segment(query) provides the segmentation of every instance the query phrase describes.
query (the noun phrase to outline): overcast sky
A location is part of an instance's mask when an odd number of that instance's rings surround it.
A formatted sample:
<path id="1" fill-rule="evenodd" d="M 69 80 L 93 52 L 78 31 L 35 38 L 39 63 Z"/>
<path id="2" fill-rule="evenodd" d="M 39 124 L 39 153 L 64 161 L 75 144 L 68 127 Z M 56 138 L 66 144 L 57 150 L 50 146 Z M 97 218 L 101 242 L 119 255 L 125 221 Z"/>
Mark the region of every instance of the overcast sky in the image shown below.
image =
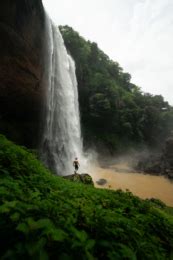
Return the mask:
<path id="1" fill-rule="evenodd" d="M 118 62 L 125 72 L 129 72 L 132 76 L 132 82 L 141 87 L 144 92 L 149 92 L 153 94 L 162 94 L 173 106 L 173 0 L 85 0 L 64 0 L 60 1 L 54 0 L 43 0 L 45 8 L 56 25 L 68 25 L 72 27 L 88 40 L 96 42 L 101 49 L 112 59 Z"/>

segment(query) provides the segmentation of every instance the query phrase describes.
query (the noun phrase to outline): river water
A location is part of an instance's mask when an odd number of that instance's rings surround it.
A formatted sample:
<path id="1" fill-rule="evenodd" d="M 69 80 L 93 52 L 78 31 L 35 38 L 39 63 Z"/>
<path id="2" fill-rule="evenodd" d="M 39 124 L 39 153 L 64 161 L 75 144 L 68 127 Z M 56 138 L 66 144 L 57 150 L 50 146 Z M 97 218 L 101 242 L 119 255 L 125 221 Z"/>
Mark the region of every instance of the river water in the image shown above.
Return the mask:
<path id="1" fill-rule="evenodd" d="M 112 165 L 107 168 L 101 168 L 100 166 L 96 166 L 91 168 L 90 173 L 92 177 L 96 187 L 100 188 L 113 189 L 113 190 L 117 189 L 121 189 L 125 191 L 127 189 L 133 193 L 133 194 L 138 196 L 143 199 L 150 198 L 154 198 L 159 199 L 169 206 L 173 206 L 173 183 L 169 180 L 162 176 L 148 175 L 134 172 L 128 165 L 124 163 Z"/>

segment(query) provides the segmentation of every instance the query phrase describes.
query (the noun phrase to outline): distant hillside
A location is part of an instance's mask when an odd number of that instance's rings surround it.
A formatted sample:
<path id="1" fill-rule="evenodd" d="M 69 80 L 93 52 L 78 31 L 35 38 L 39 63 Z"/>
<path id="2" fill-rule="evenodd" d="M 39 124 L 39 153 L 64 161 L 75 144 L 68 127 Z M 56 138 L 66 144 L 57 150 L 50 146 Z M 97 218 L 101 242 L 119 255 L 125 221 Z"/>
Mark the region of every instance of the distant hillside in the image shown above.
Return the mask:
<path id="1" fill-rule="evenodd" d="M 85 146 L 94 144 L 98 148 L 102 146 L 107 148 L 112 152 L 123 150 L 124 144 L 126 148 L 145 144 L 151 147 L 160 146 L 173 128 L 173 108 L 165 101 L 161 95 L 154 95 L 147 93 L 143 93 L 139 87 L 131 83 L 131 74 L 125 73 L 118 63 L 113 61 L 102 51 L 98 48 L 97 44 L 87 41 L 69 26 L 60 26 L 61 32 L 68 50 L 76 62 L 77 77 L 78 81 L 80 109 L 84 141 Z"/>

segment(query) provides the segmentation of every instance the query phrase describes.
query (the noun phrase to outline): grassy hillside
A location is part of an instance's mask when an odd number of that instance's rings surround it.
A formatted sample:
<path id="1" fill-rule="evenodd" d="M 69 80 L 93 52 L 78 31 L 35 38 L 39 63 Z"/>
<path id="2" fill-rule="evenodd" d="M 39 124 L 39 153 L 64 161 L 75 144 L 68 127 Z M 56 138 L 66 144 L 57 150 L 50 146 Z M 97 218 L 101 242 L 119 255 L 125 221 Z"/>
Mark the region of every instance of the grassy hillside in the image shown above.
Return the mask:
<path id="1" fill-rule="evenodd" d="M 145 201 L 138 198 L 127 192 L 96 189 L 82 184 L 71 182 L 60 177 L 54 176 L 47 170 L 43 166 L 34 156 L 24 148 L 15 145 L 0 135 L 0 237 L 1 243 L 0 258 L 5 259 L 112 259 L 173 259 L 173 216 L 171 213 L 172 209 L 167 207 L 162 203 L 158 201 Z"/>

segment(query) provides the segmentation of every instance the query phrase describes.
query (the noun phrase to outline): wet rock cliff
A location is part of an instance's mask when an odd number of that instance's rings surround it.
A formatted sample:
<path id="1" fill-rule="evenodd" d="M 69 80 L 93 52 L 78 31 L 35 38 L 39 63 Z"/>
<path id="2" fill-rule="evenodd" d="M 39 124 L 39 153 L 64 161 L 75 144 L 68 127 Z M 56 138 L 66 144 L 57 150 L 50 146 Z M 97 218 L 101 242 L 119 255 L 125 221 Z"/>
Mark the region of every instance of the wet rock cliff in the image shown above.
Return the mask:
<path id="1" fill-rule="evenodd" d="M 150 154 L 152 155 L 145 157 L 147 158 L 142 158 L 139 162 L 137 166 L 137 170 L 145 173 L 159 175 L 163 175 L 169 178 L 169 179 L 173 179 L 173 133 L 172 133 L 165 143 L 162 152 L 159 154 Z"/>
<path id="2" fill-rule="evenodd" d="M 41 0 L 6 0 L 0 2 L 0 74 L 0 133 L 5 135 L 17 143 L 25 145 L 31 148 L 35 148 L 38 144 L 40 127 L 40 121 L 43 99 L 43 86 L 42 82 L 43 68 L 43 60 L 45 19 L 43 6 Z"/>

